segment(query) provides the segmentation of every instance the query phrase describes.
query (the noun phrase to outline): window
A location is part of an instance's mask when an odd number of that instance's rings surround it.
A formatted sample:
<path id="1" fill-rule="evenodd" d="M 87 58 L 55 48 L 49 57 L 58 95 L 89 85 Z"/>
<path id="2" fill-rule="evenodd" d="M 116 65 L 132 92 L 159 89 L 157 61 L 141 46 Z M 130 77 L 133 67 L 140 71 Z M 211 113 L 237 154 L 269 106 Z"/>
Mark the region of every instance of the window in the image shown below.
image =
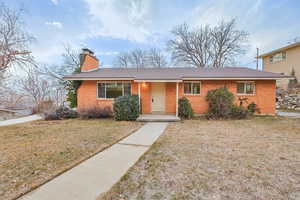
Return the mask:
<path id="1" fill-rule="evenodd" d="M 275 54 L 271 56 L 270 57 L 270 61 L 269 59 L 270 63 L 274 63 L 285 60 L 286 58 L 286 52 L 282 52 Z"/>
<path id="2" fill-rule="evenodd" d="M 196 94 L 200 94 L 200 89 L 201 83 L 199 82 L 185 82 L 184 85 L 184 94 L 190 94 L 194 95 Z"/>
<path id="3" fill-rule="evenodd" d="M 120 96 L 131 95 L 131 83 L 115 82 L 107 82 L 105 83 L 97 83 L 97 97 L 100 98 L 116 98 Z"/>
<path id="4" fill-rule="evenodd" d="M 255 90 L 255 86 L 254 82 L 238 82 L 237 85 L 237 94 L 254 94 Z"/>

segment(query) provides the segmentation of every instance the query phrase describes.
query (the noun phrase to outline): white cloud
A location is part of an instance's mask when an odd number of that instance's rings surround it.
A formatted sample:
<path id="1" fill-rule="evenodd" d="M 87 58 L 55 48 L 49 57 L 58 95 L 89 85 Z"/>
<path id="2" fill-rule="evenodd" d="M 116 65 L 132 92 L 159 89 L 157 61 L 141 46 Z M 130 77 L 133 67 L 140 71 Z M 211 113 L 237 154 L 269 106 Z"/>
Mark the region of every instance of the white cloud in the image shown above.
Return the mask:
<path id="1" fill-rule="evenodd" d="M 233 18 L 237 18 L 237 28 L 248 31 L 250 34 L 249 42 L 250 46 L 246 55 L 239 58 L 240 63 L 246 65 L 251 62 L 253 63 L 257 46 L 264 52 L 279 47 L 287 42 L 287 40 L 300 35 L 299 25 L 297 25 L 289 13 L 287 8 L 281 12 L 286 14 L 276 17 L 285 1 L 279 1 L 275 4 L 271 4 L 265 0 L 245 0 L 241 1 L 227 0 L 210 1 L 210 0 L 193 1 L 189 7 L 189 2 L 182 1 L 164 0 L 83 0 L 86 4 L 85 9 L 81 9 L 83 15 L 81 24 L 72 30 L 64 28 L 64 24 L 60 22 L 50 20 L 44 24 L 55 28 L 45 30 L 45 36 L 39 41 L 44 43 L 43 47 L 38 48 L 41 60 L 51 61 L 55 58 L 60 55 L 62 51 L 61 47 L 52 47 L 49 45 L 56 45 L 60 46 L 62 42 L 70 39 L 73 44 L 79 44 L 83 43 L 92 44 L 95 41 L 100 44 L 103 38 L 104 43 L 94 49 L 97 56 L 101 56 L 108 60 L 120 51 L 127 51 L 123 44 L 129 44 L 128 48 L 134 48 L 139 45 L 146 48 L 152 46 L 156 46 L 164 48 L 165 42 L 171 36 L 170 31 L 173 26 L 186 22 L 192 26 L 197 26 L 207 24 L 215 25 L 223 19 L 228 20 Z M 120 45 L 110 38 L 115 39 L 121 39 L 136 42 L 137 44 L 126 41 L 121 41 Z M 60 3 L 60 0 L 50 0 L 56 5 Z M 46 42 L 50 36 L 52 41 Z M 113 41 L 109 45 L 107 41 Z M 83 44 L 79 46 L 88 46 Z"/>
<path id="2" fill-rule="evenodd" d="M 54 28 L 62 29 L 63 28 L 63 24 L 61 22 L 53 21 L 51 22 L 45 22 L 46 25 L 56 27 Z"/>
<path id="3" fill-rule="evenodd" d="M 90 0 L 85 0 L 88 6 L 89 12 L 92 22 L 90 26 L 92 36 L 105 36 L 115 38 L 135 41 L 140 42 L 146 42 L 149 37 L 150 37 L 152 32 L 150 28 L 151 20 L 150 15 L 149 17 L 151 6 L 151 0 Z"/>
<path id="4" fill-rule="evenodd" d="M 96 56 L 115 56 L 119 54 L 119 52 L 117 51 L 97 51 L 96 54 Z"/>
<path id="5" fill-rule="evenodd" d="M 215 25 L 219 22 L 223 20 L 228 21 L 235 18 L 237 19 L 237 29 L 244 30 L 250 33 L 248 50 L 244 56 L 240 56 L 237 61 L 238 64 L 248 66 L 255 66 L 256 47 L 260 49 L 261 53 L 271 49 L 280 47 L 283 38 L 289 37 L 291 32 L 295 33 L 295 31 L 286 31 L 286 27 L 278 26 L 272 29 L 264 25 L 270 16 L 265 15 L 263 11 L 267 11 L 263 7 L 264 0 L 245 0 L 237 2 L 230 0 L 220 0 L 216 3 L 215 1 L 208 1 L 204 2 L 193 10 L 190 19 L 190 23 L 194 26 L 198 26 L 206 24 Z"/>
<path id="6" fill-rule="evenodd" d="M 60 0 L 51 0 L 51 1 L 54 5 L 58 5 L 59 1 Z"/>

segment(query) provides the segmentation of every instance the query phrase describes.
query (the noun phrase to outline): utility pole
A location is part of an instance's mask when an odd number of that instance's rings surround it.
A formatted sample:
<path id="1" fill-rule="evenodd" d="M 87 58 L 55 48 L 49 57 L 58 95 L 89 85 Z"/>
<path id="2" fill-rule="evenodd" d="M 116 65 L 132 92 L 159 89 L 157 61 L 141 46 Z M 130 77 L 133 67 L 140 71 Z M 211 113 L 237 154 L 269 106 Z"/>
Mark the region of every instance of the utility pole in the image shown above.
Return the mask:
<path id="1" fill-rule="evenodd" d="M 259 52 L 259 48 L 256 48 L 257 52 L 256 59 L 256 70 L 258 70 L 258 60 Z"/>

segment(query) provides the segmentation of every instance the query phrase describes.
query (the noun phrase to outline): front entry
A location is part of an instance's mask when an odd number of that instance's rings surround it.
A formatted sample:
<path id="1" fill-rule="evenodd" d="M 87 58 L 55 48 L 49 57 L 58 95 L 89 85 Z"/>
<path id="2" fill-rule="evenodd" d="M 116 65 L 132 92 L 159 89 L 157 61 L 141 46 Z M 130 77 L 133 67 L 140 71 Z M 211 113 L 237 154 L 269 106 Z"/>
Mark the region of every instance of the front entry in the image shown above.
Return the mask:
<path id="1" fill-rule="evenodd" d="M 151 87 L 152 89 L 152 113 L 165 113 L 165 83 L 152 83 Z"/>

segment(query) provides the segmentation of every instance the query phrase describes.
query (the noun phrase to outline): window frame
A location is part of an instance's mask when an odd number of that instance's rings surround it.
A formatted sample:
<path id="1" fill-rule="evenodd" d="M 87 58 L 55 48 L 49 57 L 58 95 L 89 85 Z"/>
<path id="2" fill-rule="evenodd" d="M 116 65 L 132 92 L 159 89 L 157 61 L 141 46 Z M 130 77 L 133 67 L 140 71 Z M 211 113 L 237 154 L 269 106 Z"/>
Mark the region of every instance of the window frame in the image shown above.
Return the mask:
<path id="1" fill-rule="evenodd" d="M 117 84 L 118 83 L 122 83 L 122 96 L 124 96 L 124 83 L 129 83 L 130 85 L 130 95 L 132 95 L 132 83 L 129 81 L 97 81 L 96 86 L 96 99 L 103 100 L 113 100 L 116 98 L 107 98 L 106 95 L 106 84 L 109 83 L 113 83 Z M 104 83 L 105 85 L 105 97 L 99 97 L 99 85 L 100 83 Z"/>
<path id="2" fill-rule="evenodd" d="M 274 54 L 269 57 L 269 63 L 273 64 L 278 62 L 282 62 L 286 60 L 287 54 L 287 52 L 285 51 L 281 51 L 283 52 L 279 52 Z M 278 56 L 280 59 L 277 58 L 276 60 L 276 56 Z M 279 53 L 280 55 L 282 57 L 279 57 Z"/>
<path id="3" fill-rule="evenodd" d="M 256 93 L 256 85 L 255 81 L 237 81 L 236 86 L 236 91 L 237 95 L 255 95 Z M 253 85 L 253 93 L 249 94 L 246 93 L 246 89 L 245 84 L 249 83 L 247 84 L 252 83 Z M 244 85 L 244 93 L 238 93 L 238 85 L 239 83 L 243 83 Z"/>
<path id="4" fill-rule="evenodd" d="M 202 87 L 201 89 L 202 85 L 201 81 L 184 81 L 183 84 L 183 93 L 184 95 L 188 95 L 195 96 L 203 94 L 202 93 Z M 193 92 L 193 84 L 199 84 L 199 90 L 200 88 L 199 93 L 200 94 L 189 93 L 185 93 L 185 88 L 184 90 L 185 86 L 184 85 L 185 83 L 189 83 L 192 84 L 191 87 L 191 91 Z"/>

